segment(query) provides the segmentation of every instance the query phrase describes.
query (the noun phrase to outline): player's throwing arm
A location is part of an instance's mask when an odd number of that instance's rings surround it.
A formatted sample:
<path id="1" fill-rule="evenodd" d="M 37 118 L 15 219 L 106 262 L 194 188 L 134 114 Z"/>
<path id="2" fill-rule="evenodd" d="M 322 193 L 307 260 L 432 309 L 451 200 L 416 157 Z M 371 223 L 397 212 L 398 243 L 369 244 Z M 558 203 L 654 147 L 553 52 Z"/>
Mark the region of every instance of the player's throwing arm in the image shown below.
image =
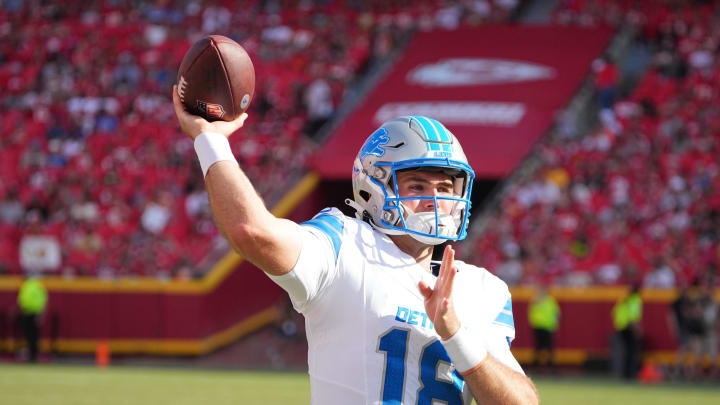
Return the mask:
<path id="1" fill-rule="evenodd" d="M 277 218 L 267 210 L 263 202 L 233 156 L 227 138 L 242 127 L 248 115 L 244 113 L 231 122 L 217 121 L 209 122 L 200 116 L 192 115 L 185 111 L 179 97 L 176 85 L 173 89 L 173 103 L 181 129 L 192 138 L 205 176 L 205 181 L 215 222 L 234 250 L 269 274 L 280 275 L 288 273 L 294 265 L 300 252 L 300 242 L 298 236 L 298 225 L 289 220 Z"/>

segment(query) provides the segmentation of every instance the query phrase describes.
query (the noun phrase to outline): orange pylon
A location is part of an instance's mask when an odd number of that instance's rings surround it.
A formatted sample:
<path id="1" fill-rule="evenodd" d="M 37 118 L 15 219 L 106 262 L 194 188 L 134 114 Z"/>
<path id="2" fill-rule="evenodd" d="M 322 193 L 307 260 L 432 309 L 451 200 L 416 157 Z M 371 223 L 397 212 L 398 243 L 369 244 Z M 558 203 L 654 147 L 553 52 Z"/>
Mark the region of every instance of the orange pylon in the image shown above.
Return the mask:
<path id="1" fill-rule="evenodd" d="M 100 368 L 105 368 L 109 365 L 110 357 L 109 343 L 105 340 L 99 340 L 96 347 L 96 365 Z"/>

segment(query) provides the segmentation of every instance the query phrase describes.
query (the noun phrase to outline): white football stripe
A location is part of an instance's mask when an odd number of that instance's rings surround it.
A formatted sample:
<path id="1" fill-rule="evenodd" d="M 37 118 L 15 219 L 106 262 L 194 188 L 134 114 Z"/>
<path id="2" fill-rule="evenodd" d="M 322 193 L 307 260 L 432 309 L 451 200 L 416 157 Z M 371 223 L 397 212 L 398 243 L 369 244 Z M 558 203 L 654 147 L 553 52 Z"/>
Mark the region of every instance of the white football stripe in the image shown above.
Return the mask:
<path id="1" fill-rule="evenodd" d="M 187 81 L 183 78 L 185 77 L 181 75 L 180 80 L 178 87 L 178 93 L 180 97 L 181 101 L 184 101 L 185 90 L 187 85 Z"/>

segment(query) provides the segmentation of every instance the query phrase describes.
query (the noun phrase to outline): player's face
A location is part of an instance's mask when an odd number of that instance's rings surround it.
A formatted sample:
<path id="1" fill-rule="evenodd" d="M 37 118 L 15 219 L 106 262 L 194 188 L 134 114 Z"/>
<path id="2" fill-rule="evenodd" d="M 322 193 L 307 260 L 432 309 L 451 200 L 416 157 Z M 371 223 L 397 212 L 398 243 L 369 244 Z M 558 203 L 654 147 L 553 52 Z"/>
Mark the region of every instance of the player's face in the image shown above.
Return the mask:
<path id="1" fill-rule="evenodd" d="M 419 197 L 432 196 L 454 197 L 454 189 L 452 177 L 446 174 L 437 172 L 413 171 L 397 173 L 398 192 L 400 197 Z M 407 200 L 403 201 L 403 205 L 416 213 L 430 211 L 434 211 L 434 205 L 433 200 L 425 199 L 427 200 Z M 454 202 L 451 200 L 437 200 L 438 208 L 439 213 L 449 214 L 452 209 Z"/>

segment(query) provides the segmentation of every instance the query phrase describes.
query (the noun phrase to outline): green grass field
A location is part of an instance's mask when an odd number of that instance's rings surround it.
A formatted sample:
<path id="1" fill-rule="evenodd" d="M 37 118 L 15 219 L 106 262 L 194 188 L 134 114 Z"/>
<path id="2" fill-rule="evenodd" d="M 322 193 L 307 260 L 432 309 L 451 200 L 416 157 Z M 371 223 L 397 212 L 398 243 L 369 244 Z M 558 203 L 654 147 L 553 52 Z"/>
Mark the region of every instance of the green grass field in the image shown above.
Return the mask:
<path id="1" fill-rule="evenodd" d="M 30 365 L 0 364 L 0 404 L 16 405 L 35 404 L 49 405 L 58 404 L 82 405 L 87 404 L 117 405 L 124 404 L 210 404 L 214 405 L 233 404 L 291 405 L 309 403 L 309 384 L 306 374 L 288 373 L 198 370 L 125 367 L 113 367 L 103 370 L 85 366 Z M 543 379 L 535 380 L 543 404 L 560 405 L 611 405 L 620 404 L 643 405 L 684 404 L 702 405 L 720 404 L 720 387 L 681 385 L 676 384 L 652 387 L 594 379 Z"/>

